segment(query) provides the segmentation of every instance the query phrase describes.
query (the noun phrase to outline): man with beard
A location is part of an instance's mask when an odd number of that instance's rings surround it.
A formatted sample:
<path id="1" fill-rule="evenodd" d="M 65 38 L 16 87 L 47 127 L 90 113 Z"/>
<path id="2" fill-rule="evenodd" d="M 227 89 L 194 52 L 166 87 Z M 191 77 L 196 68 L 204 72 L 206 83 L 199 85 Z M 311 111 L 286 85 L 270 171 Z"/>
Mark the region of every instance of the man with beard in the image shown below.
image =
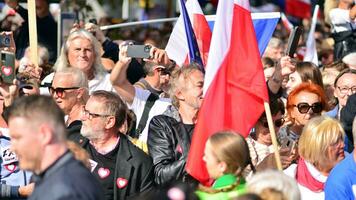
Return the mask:
<path id="1" fill-rule="evenodd" d="M 110 92 L 99 90 L 92 94 L 83 108 L 82 117 L 82 122 L 81 135 L 85 137 L 78 140 L 81 146 L 86 149 L 92 158 L 91 163 L 91 171 L 97 178 L 104 188 L 106 199 L 127 199 L 143 193 L 149 192 L 152 188 L 153 184 L 153 167 L 151 158 L 131 143 L 124 134 L 127 128 L 126 122 L 127 118 L 127 107 L 117 94 Z"/>
<path id="2" fill-rule="evenodd" d="M 193 178 L 185 171 L 185 167 L 190 145 L 195 123 L 197 118 L 197 114 L 202 103 L 203 88 L 204 78 L 203 74 L 196 65 L 191 65 L 182 67 L 172 75 L 171 81 L 170 95 L 172 99 L 172 105 L 161 115 L 153 117 L 149 125 L 148 144 L 149 155 L 153 158 L 155 178 L 156 185 L 165 185 L 177 181 L 181 181 L 191 183 L 195 182 Z"/>

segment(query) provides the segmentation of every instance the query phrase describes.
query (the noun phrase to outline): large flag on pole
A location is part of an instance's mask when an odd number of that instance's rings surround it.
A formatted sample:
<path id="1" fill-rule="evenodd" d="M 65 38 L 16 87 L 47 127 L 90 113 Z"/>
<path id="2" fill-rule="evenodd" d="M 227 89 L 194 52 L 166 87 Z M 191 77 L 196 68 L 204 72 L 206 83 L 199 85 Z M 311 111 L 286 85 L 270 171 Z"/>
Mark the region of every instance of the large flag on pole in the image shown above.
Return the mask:
<path id="1" fill-rule="evenodd" d="M 318 13 L 319 9 L 319 5 L 316 5 L 314 9 L 314 11 L 311 26 L 307 40 L 306 45 L 306 52 L 304 57 L 304 61 L 307 61 L 312 62 L 318 66 L 318 57 L 316 47 L 315 36 L 314 38 L 315 29 L 317 22 Z"/>
<path id="2" fill-rule="evenodd" d="M 185 5 L 187 9 L 189 18 L 191 22 L 191 25 L 194 31 L 200 52 L 201 58 L 204 66 L 206 65 L 208 57 L 210 45 L 211 37 L 212 33 L 206 20 L 202 10 L 197 0 L 187 0 Z M 167 44 L 166 49 L 168 56 L 172 59 L 179 65 L 185 64 L 189 63 L 189 57 L 188 59 L 189 50 L 185 27 L 184 23 L 183 12 L 178 19 L 172 31 L 171 35 Z"/>
<path id="3" fill-rule="evenodd" d="M 199 48 L 197 42 L 192 26 L 187 10 L 185 4 L 183 0 L 180 0 L 181 8 L 181 12 L 183 16 L 184 22 L 185 31 L 188 45 L 189 51 L 189 62 L 191 63 L 196 62 L 194 63 L 198 63 L 201 68 L 202 71 L 205 72 L 203 63 L 200 55 Z"/>
<path id="4" fill-rule="evenodd" d="M 187 163 L 187 172 L 204 184 L 208 182 L 208 174 L 203 160 L 202 160 L 205 143 L 208 137 L 218 131 L 225 130 L 233 130 L 241 134 L 246 137 L 264 110 L 264 102 L 268 100 L 268 94 L 254 28 L 251 17 L 248 0 L 226 0 L 219 1 L 211 44 L 211 46 L 209 54 L 215 56 L 209 56 L 206 70 L 204 88 L 205 97 L 199 113 L 198 119 L 193 136 Z"/>

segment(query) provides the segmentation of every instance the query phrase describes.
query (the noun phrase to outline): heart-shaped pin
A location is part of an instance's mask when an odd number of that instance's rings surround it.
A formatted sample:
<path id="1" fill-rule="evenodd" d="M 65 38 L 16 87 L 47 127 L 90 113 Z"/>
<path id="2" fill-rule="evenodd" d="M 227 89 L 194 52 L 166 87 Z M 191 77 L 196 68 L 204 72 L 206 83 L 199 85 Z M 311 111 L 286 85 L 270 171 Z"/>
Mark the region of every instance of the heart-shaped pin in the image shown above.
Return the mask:
<path id="1" fill-rule="evenodd" d="M 117 178 L 116 184 L 117 182 L 117 187 L 120 189 L 125 188 L 123 187 L 127 186 L 128 182 L 128 180 L 124 178 L 118 177 L 120 178 Z"/>
<path id="2" fill-rule="evenodd" d="M 12 74 L 12 68 L 9 66 L 2 66 L 1 69 L 2 73 L 6 76 L 8 76 Z"/>
<path id="3" fill-rule="evenodd" d="M 98 172 L 99 177 L 103 179 L 109 176 L 110 172 L 110 170 L 105 168 L 100 168 L 99 167 Z"/>
<path id="4" fill-rule="evenodd" d="M 5 169 L 6 169 L 11 172 L 14 172 L 16 169 L 16 165 L 14 164 L 8 164 L 10 165 L 5 165 Z"/>

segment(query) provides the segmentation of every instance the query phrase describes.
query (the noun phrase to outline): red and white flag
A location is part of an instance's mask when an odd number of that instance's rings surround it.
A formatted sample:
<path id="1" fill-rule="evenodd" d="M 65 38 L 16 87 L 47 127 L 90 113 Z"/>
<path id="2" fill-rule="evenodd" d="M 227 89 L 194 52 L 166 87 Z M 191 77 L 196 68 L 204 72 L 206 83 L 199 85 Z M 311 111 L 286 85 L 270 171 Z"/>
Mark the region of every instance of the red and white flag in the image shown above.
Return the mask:
<path id="1" fill-rule="evenodd" d="M 219 1 L 211 44 L 208 61 L 206 69 L 204 88 L 204 100 L 198 115 L 198 119 L 193 136 L 187 163 L 187 172 L 204 184 L 207 184 L 208 176 L 204 161 L 202 160 L 205 143 L 209 136 L 221 130 L 233 130 L 246 137 L 264 110 L 264 102 L 268 100 L 268 94 L 254 28 L 250 13 L 248 0 L 226 0 Z"/>
<path id="2" fill-rule="evenodd" d="M 210 28 L 201 8 L 197 0 L 187 0 L 185 5 L 187 9 L 190 20 L 195 34 L 203 64 L 205 67 L 207 62 L 209 51 L 211 38 L 212 34 Z M 174 60 L 179 66 L 189 63 L 189 51 L 184 24 L 183 15 L 181 14 L 176 23 L 173 29 L 166 47 L 165 49 L 170 59 Z"/>

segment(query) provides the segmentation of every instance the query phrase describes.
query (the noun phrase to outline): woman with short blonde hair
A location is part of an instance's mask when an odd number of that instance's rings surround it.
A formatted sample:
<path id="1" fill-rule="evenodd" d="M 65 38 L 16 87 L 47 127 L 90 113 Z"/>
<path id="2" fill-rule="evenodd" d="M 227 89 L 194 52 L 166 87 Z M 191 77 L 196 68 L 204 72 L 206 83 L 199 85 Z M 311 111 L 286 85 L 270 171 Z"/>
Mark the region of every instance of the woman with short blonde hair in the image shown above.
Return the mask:
<path id="1" fill-rule="evenodd" d="M 304 128 L 301 136 L 299 140 L 298 150 L 300 157 L 297 164 L 294 164 L 285 170 L 285 173 L 295 178 L 297 182 L 302 195 L 302 199 L 324 199 L 324 184 L 332 168 L 345 157 L 344 152 L 344 138 L 345 136 L 344 131 L 340 123 L 335 119 L 325 116 L 322 116 L 311 119 Z"/>

